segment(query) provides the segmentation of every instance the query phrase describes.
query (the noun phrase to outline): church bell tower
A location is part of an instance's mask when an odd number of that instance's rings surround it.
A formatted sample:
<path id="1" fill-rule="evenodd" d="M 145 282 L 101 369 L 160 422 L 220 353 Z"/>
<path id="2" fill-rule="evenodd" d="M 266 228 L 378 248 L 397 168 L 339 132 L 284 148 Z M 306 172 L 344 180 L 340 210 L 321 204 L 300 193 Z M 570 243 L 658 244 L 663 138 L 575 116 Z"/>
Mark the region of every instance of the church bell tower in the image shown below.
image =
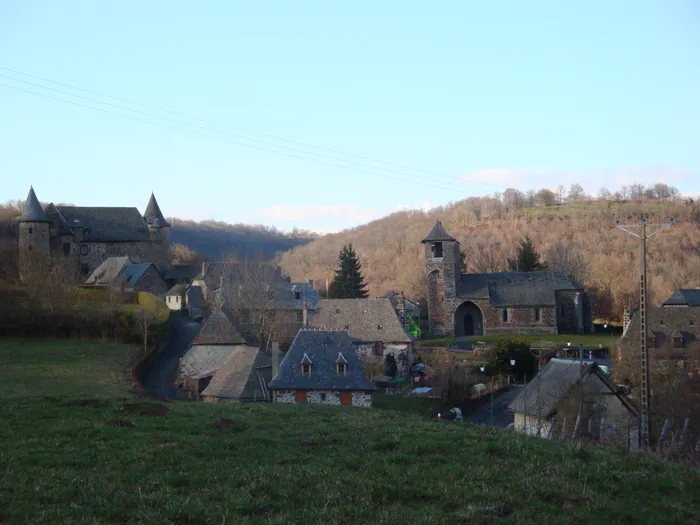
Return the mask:
<path id="1" fill-rule="evenodd" d="M 453 311 L 454 306 L 449 303 L 455 303 L 457 296 L 457 289 L 461 276 L 460 246 L 459 242 L 447 233 L 439 220 L 427 237 L 421 241 L 425 248 L 427 271 L 428 299 L 428 307 L 431 333 L 438 335 L 450 335 L 453 331 L 453 320 L 448 318 L 447 313 Z"/>

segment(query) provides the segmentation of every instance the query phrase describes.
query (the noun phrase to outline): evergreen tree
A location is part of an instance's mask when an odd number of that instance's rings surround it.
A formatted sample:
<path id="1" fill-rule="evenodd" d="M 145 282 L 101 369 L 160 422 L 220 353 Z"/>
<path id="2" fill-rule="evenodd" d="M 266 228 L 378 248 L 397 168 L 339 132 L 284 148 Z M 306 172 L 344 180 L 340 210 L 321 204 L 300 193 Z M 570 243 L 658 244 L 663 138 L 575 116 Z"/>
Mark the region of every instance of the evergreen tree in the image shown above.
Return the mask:
<path id="1" fill-rule="evenodd" d="M 330 287 L 329 294 L 330 298 L 366 298 L 368 295 L 364 278 L 361 272 L 361 265 L 358 259 L 352 244 L 347 244 L 341 251 L 339 257 L 339 268 L 336 272 Z"/>
<path id="2" fill-rule="evenodd" d="M 547 269 L 547 265 L 540 261 L 540 255 L 535 249 L 532 239 L 527 235 L 521 242 L 517 255 L 514 259 L 509 259 L 509 264 L 511 271 L 528 272 Z"/>

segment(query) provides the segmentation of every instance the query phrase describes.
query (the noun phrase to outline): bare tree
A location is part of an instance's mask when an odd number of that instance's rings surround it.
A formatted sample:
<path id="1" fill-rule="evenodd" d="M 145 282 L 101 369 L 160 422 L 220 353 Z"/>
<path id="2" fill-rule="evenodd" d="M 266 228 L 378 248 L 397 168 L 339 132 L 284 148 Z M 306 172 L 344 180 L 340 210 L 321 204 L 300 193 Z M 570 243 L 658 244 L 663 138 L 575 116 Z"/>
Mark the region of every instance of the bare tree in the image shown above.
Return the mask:
<path id="1" fill-rule="evenodd" d="M 137 316 L 135 324 L 137 332 L 143 342 L 145 352 L 148 352 L 149 341 L 156 323 L 156 318 L 150 310 L 146 308 L 141 308 Z"/>
<path id="2" fill-rule="evenodd" d="M 559 205 L 563 204 L 565 197 L 566 193 L 566 189 L 563 185 L 559 185 L 557 188 L 556 193 L 557 197 L 557 201 Z"/>
<path id="3" fill-rule="evenodd" d="M 556 204 L 557 198 L 556 194 L 552 191 L 548 189 L 544 188 L 538 191 L 535 196 L 536 202 L 540 205 L 547 206 L 551 206 Z"/>
<path id="4" fill-rule="evenodd" d="M 588 264 L 584 255 L 577 247 L 569 244 L 554 244 L 545 252 L 545 259 L 552 270 L 564 272 L 569 275 L 582 285 L 586 281 Z"/>
<path id="5" fill-rule="evenodd" d="M 604 200 L 608 200 L 610 199 L 612 194 L 611 193 L 607 188 L 603 187 L 599 190 L 598 194 L 598 198 Z"/>
<path id="6" fill-rule="evenodd" d="M 585 197 L 585 192 L 582 186 L 577 183 L 573 183 L 570 187 L 567 199 L 575 202 L 581 200 Z"/>

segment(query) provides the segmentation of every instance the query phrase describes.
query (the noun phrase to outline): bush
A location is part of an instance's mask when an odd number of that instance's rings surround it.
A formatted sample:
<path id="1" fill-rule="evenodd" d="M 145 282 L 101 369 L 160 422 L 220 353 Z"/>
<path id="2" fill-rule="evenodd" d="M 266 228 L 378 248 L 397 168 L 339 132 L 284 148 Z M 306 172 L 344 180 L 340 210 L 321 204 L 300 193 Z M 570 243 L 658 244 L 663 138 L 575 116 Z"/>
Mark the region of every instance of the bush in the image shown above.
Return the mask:
<path id="1" fill-rule="evenodd" d="M 518 338 L 510 338 L 498 341 L 490 353 L 487 365 L 487 373 L 494 375 L 500 374 L 507 375 L 512 374 L 518 377 L 532 377 L 535 373 L 537 369 L 537 358 L 530 349 L 530 342 L 526 340 Z M 510 363 L 510 359 L 515 359 L 516 363 L 513 368 Z"/>

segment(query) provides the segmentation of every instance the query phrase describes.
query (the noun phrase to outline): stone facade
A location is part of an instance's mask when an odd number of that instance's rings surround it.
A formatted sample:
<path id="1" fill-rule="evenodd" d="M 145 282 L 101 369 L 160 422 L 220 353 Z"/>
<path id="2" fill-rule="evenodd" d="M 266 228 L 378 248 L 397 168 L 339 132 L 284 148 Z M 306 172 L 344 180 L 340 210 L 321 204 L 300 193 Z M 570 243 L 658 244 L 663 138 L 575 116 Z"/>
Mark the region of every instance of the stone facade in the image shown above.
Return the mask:
<path id="1" fill-rule="evenodd" d="M 25 279 L 35 269 L 40 272 L 42 268 L 51 254 L 50 245 L 50 227 L 48 222 L 20 222 L 19 227 L 19 262 L 20 278 Z"/>
<path id="2" fill-rule="evenodd" d="M 392 343 L 382 344 L 382 350 L 381 355 L 377 353 L 376 343 L 360 343 L 355 345 L 357 355 L 363 360 L 374 358 L 386 359 L 387 356 L 393 356 L 397 366 L 397 376 L 407 376 L 409 372 L 410 367 L 413 362 L 413 358 L 412 343 Z"/>
<path id="3" fill-rule="evenodd" d="M 124 256 L 129 256 L 134 263 L 142 263 L 151 262 L 161 271 L 166 268 L 169 263 L 170 251 L 169 244 L 159 240 L 131 242 L 80 242 L 75 248 L 78 255 L 78 268 L 83 279 L 87 278 L 100 264 L 109 257 Z"/>
<path id="4" fill-rule="evenodd" d="M 306 391 L 306 403 L 333 405 L 341 406 L 341 391 L 333 390 L 312 390 Z M 351 401 L 351 406 L 357 406 L 367 408 L 372 408 L 373 395 L 370 393 L 356 391 L 350 393 Z M 273 396 L 274 402 L 281 403 L 297 403 L 297 391 L 293 390 L 275 390 Z"/>

